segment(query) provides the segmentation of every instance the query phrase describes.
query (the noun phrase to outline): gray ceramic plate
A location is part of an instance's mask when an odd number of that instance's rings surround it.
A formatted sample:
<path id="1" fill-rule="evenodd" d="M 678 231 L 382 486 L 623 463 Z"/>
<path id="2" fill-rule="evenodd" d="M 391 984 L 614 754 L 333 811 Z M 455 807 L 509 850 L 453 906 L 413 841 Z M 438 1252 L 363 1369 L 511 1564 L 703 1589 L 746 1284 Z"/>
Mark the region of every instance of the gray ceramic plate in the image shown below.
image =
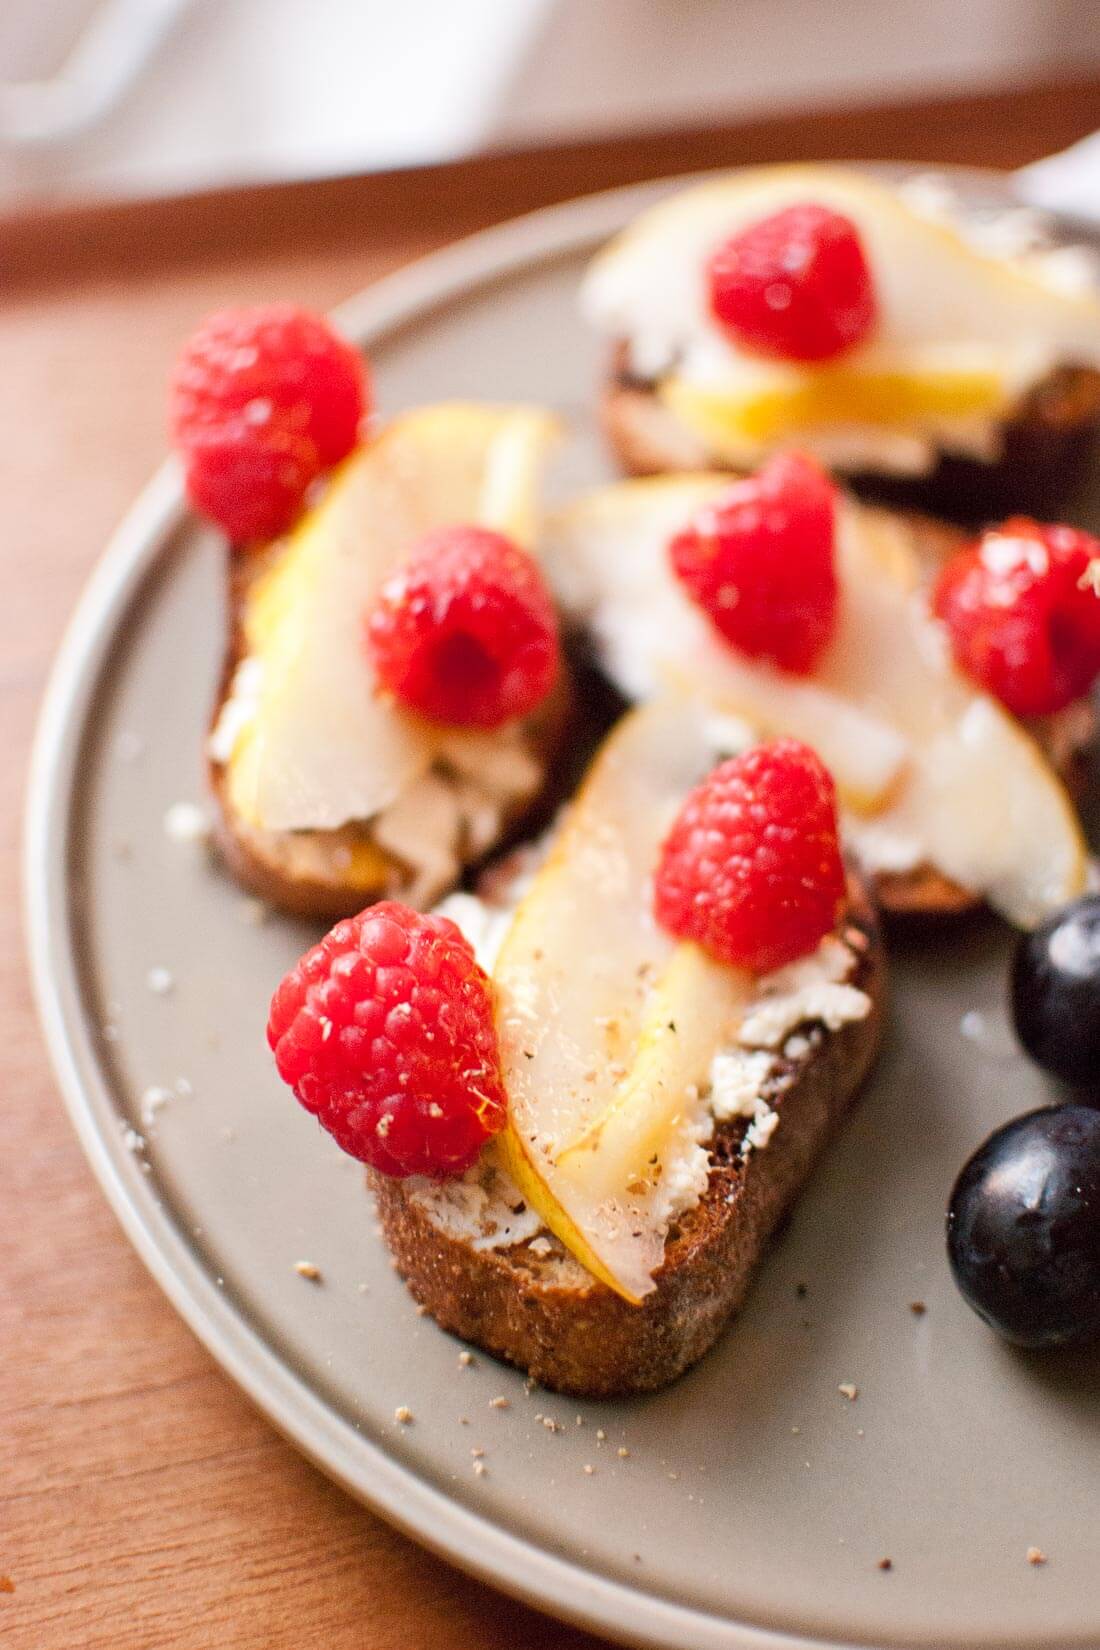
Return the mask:
<path id="1" fill-rule="evenodd" d="M 313 934 L 308 927 L 258 914 L 198 849 L 168 839 L 162 821 L 171 804 L 202 797 L 199 746 L 221 649 L 220 549 L 182 510 L 176 471 L 166 469 L 141 498 L 94 576 L 62 654 L 41 724 L 29 821 L 30 931 L 40 1003 L 62 1088 L 86 1150 L 132 1242 L 193 1330 L 278 1427 L 352 1493 L 463 1567 L 550 1610 L 628 1641 L 696 1650 L 818 1645 L 1095 1646 L 1100 1640 L 1100 1383 L 1096 1361 L 1019 1356 L 994 1340 L 956 1297 L 943 1263 L 942 1208 L 956 1168 L 991 1127 L 1045 1098 L 1043 1081 L 1014 1051 L 1001 1000 L 1009 937 L 991 922 L 948 927 L 898 952 L 893 1032 L 877 1079 L 763 1269 L 748 1308 L 704 1364 L 665 1394 L 624 1405 L 581 1405 L 539 1392 L 484 1356 L 460 1368 L 457 1344 L 417 1314 L 387 1262 L 358 1173 L 281 1091 L 263 1042 L 269 990 Z M 384 409 L 453 396 L 542 399 L 569 414 L 577 434 L 555 477 L 559 492 L 604 471 L 588 408 L 600 354 L 575 317 L 575 282 L 588 252 L 658 190 L 595 197 L 493 231 L 404 272 L 349 305 L 340 320 L 370 347 Z M 301 1259 L 321 1267 L 321 1284 L 295 1273 Z M 1025 1561 L 1033 1543 L 1050 1555 L 1045 1569 Z M 148 1090 L 171 1094 L 148 1121 Z M 149 971 L 167 970 L 172 989 L 153 990 Z"/>

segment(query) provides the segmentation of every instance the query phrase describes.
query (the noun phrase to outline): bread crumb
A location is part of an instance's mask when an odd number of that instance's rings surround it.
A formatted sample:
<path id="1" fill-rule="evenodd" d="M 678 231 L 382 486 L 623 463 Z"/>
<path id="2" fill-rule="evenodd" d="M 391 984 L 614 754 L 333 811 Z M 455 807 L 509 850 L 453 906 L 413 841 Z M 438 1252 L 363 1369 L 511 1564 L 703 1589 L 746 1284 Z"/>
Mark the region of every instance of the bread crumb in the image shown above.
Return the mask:
<path id="1" fill-rule="evenodd" d="M 8 1575 L 0 1575 L 0 1593 L 10 1594 L 15 1591 L 15 1583 Z"/>
<path id="2" fill-rule="evenodd" d="M 891 1558 L 887 1557 L 883 1557 L 878 1562 L 878 1569 L 885 1572 L 890 1572 L 893 1568 L 893 1562 Z"/>
<path id="3" fill-rule="evenodd" d="M 1047 1556 L 1043 1550 L 1035 1546 L 1030 1546 L 1027 1550 L 1027 1562 L 1033 1566 L 1040 1566 L 1044 1565 L 1048 1562 Z"/>
<path id="4" fill-rule="evenodd" d="M 150 1126 L 154 1123 L 156 1113 L 169 1103 L 173 1097 L 172 1091 L 161 1086 L 153 1085 L 143 1091 L 140 1102 L 140 1114 L 143 1125 Z"/>
<path id="5" fill-rule="evenodd" d="M 541 1416 L 536 1419 L 540 1419 L 544 1428 L 553 1433 L 562 1432 L 563 1428 L 562 1424 L 548 1416 Z"/>
<path id="6" fill-rule="evenodd" d="M 852 1403 L 858 1398 L 858 1389 L 856 1385 L 849 1382 L 839 1384 L 837 1391 Z"/>
<path id="7" fill-rule="evenodd" d="M 796 1436 L 800 1435 L 801 1429 L 798 1425 L 793 1425 L 790 1430 L 792 1435 Z"/>
<path id="8" fill-rule="evenodd" d="M 595 1471 L 594 1465 L 586 1463 L 583 1468 L 584 1473 L 587 1475 L 593 1475 Z"/>
<path id="9" fill-rule="evenodd" d="M 470 1453 L 474 1459 L 479 1459 L 483 1457 L 485 1453 L 483 1448 L 475 1446 L 471 1448 Z"/>
<path id="10" fill-rule="evenodd" d="M 410 1424 L 413 1420 L 413 1415 L 411 1410 L 405 1405 L 399 1405 L 394 1412 L 394 1420 L 403 1425 Z"/>
<path id="11" fill-rule="evenodd" d="M 475 1475 L 480 1476 L 486 1475 L 488 1470 L 486 1465 L 483 1460 L 478 1459 L 473 1462 L 473 1468 Z"/>
<path id="12" fill-rule="evenodd" d="M 927 1308 L 926 1303 L 922 1300 L 914 1300 L 909 1303 L 909 1310 L 914 1316 L 919 1317 L 925 1315 Z"/>
<path id="13" fill-rule="evenodd" d="M 470 1367 L 473 1363 L 473 1355 L 467 1350 L 459 1351 L 458 1358 L 458 1362 L 461 1367 Z"/>
<path id="14" fill-rule="evenodd" d="M 147 984 L 150 991 L 158 995 L 167 995 L 173 991 L 175 984 L 174 976 L 167 968 L 158 965 L 151 968 L 147 975 Z"/>
<path id="15" fill-rule="evenodd" d="M 311 1281 L 322 1282 L 322 1275 L 318 1266 L 313 1262 L 306 1260 L 300 1260 L 295 1263 L 294 1270 L 300 1276 Z"/>
<path id="16" fill-rule="evenodd" d="M 123 1131 L 123 1142 L 126 1148 L 133 1153 L 138 1154 L 144 1151 L 146 1142 L 143 1136 L 131 1126 L 127 1125 Z"/>
<path id="17" fill-rule="evenodd" d="M 511 1408 L 511 1401 L 505 1395 L 498 1395 L 489 1400 L 489 1407 L 500 1410 Z"/>
<path id="18" fill-rule="evenodd" d="M 417 1303 L 415 1307 L 415 1312 L 418 1317 L 423 1317 L 428 1315 L 429 1309 L 425 1303 Z"/>
<path id="19" fill-rule="evenodd" d="M 360 1282 L 357 1286 L 357 1292 L 364 1294 L 369 1293 L 369 1285 L 365 1282 Z"/>
<path id="20" fill-rule="evenodd" d="M 617 1454 L 620 1459 L 625 1459 L 629 1457 L 630 1451 L 625 1447 L 618 1447 Z"/>
<path id="21" fill-rule="evenodd" d="M 204 810 L 196 804 L 189 802 L 178 802 L 167 809 L 163 817 L 163 828 L 166 836 L 172 841 L 183 844 L 200 843 L 208 839 L 211 829 L 210 822 Z"/>
<path id="22" fill-rule="evenodd" d="M 599 1442 L 605 1441 L 606 1437 L 606 1433 L 604 1429 L 598 1429 L 596 1435 Z"/>

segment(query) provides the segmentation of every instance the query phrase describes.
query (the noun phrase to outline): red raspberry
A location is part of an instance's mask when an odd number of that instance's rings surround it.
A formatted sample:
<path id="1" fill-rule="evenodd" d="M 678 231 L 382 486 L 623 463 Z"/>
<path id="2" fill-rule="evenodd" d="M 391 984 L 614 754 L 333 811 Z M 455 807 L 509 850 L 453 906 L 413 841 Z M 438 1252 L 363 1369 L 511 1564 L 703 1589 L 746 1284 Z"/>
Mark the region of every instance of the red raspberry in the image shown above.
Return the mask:
<path id="1" fill-rule="evenodd" d="M 876 320 L 877 306 L 872 276 L 856 226 L 845 215 L 809 202 L 786 208 L 737 233 L 719 247 L 706 266 L 711 312 L 738 344 L 763 353 L 797 361 L 819 361 L 838 356 L 867 338 Z"/>
<path id="2" fill-rule="evenodd" d="M 1100 540 L 1070 526 L 1042 524 L 1020 516 L 986 532 L 977 543 L 956 554 L 942 569 L 933 591 L 932 606 L 947 627 L 956 661 L 962 670 L 1020 717 L 1050 715 L 1086 693 L 1100 672 L 1100 604 L 1089 568 L 1100 567 Z"/>
<path id="3" fill-rule="evenodd" d="M 260 434 L 241 417 L 193 433 L 184 452 L 186 490 L 193 506 L 224 531 L 235 545 L 275 537 L 291 525 L 300 511 L 305 493 L 319 473 L 315 448 L 310 440 L 271 423 Z"/>
<path id="4" fill-rule="evenodd" d="M 834 558 L 835 487 L 812 458 L 793 452 L 775 458 L 755 476 L 732 484 L 716 501 L 699 512 L 692 524 L 671 540 L 668 551 L 674 572 L 723 637 L 747 655 L 769 659 L 789 672 L 808 673 L 833 633 L 838 597 Z"/>
<path id="5" fill-rule="evenodd" d="M 386 900 L 339 924 L 286 975 L 272 999 L 267 1033 L 281 1077 L 347 1153 L 391 1176 L 460 1174 L 473 1163 L 487 1139 L 504 1127 L 506 1108 L 490 983 L 458 927 L 446 918 L 422 914 Z"/>
<path id="6" fill-rule="evenodd" d="M 833 929 L 845 891 L 845 877 L 838 845 L 835 792 L 833 779 L 814 752 L 796 740 L 783 738 L 721 763 L 687 798 L 663 845 L 655 882 L 655 911 L 660 925 L 679 938 L 694 941 L 720 960 L 764 974 L 813 950 L 824 935 Z"/>
<path id="7" fill-rule="evenodd" d="M 367 645 L 380 683 L 406 705 L 434 721 L 449 724 L 494 727 L 530 712 L 546 697 L 559 670 L 559 645 L 553 601 L 537 563 L 513 542 L 497 532 L 473 525 L 456 525 L 431 531 L 415 546 L 404 566 L 385 584 L 367 621 Z"/>
<path id="8" fill-rule="evenodd" d="M 278 534 L 291 523 L 312 480 L 351 452 L 370 396 L 365 368 L 359 354 L 320 317 L 289 304 L 223 310 L 208 317 L 180 352 L 170 384 L 170 433 L 185 461 L 188 492 L 197 507 L 216 521 L 235 542 Z"/>

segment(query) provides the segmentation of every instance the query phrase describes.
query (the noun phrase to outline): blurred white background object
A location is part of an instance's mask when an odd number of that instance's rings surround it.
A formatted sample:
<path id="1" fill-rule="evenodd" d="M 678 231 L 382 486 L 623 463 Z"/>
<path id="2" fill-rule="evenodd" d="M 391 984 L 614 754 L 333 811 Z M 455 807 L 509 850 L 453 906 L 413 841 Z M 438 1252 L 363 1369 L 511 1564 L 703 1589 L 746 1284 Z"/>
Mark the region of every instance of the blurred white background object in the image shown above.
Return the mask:
<path id="1" fill-rule="evenodd" d="M 983 90 L 1100 66 L 1099 0 L 722 0 L 101 0 L 0 0 L 0 176 L 0 204 L 73 196 L 141 196 L 245 182 L 312 177 L 451 159 L 490 147 L 733 119 L 743 116 L 979 87 Z M 52 140 L 40 122 L 52 99 L 72 116 Z M 88 88 L 89 54 L 100 75 Z M 108 8 L 128 17 L 120 31 Z"/>
<path id="2" fill-rule="evenodd" d="M 1015 175 L 1016 187 L 1025 200 L 1037 207 L 1070 215 L 1092 223 L 1100 223 L 1100 131 L 1067 149 L 1020 170 Z"/>

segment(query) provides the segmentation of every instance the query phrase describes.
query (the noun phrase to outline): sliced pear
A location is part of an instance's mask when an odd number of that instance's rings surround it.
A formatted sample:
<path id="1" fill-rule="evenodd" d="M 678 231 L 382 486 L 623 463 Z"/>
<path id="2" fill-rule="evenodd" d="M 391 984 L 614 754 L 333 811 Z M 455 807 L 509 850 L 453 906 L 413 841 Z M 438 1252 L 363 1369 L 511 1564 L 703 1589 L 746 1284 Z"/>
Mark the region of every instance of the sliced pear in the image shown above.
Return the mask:
<path id="1" fill-rule="evenodd" d="M 717 963 L 694 944 L 684 943 L 676 948 L 653 995 L 632 1066 L 617 1087 L 608 1107 L 559 1152 L 555 1162 L 594 1198 L 612 1198 L 621 1187 L 646 1184 L 667 1140 L 681 1119 L 687 1092 L 705 1085 L 717 1046 L 730 1040 L 758 988 L 753 974 Z"/>
<path id="2" fill-rule="evenodd" d="M 363 644 L 363 619 L 384 580 L 426 530 L 455 521 L 478 522 L 531 542 L 539 472 L 558 425 L 540 409 L 455 403 L 414 411 L 400 417 L 336 471 L 321 501 L 273 551 L 270 567 L 251 588 L 243 617 L 247 654 L 259 664 L 255 702 L 237 730 L 229 760 L 231 795 L 247 821 L 268 830 L 334 829 L 350 821 L 369 819 L 395 799 L 457 735 L 421 722 L 378 695 Z"/>
<path id="3" fill-rule="evenodd" d="M 810 680 L 789 678 L 743 657 L 724 644 L 669 571 L 666 549 L 669 536 L 730 484 L 727 477 L 690 476 L 620 484 L 584 498 L 549 520 L 542 556 L 566 608 L 590 627 L 608 672 L 629 698 L 645 699 L 671 676 L 770 733 L 790 732 L 815 746 L 834 774 L 845 808 L 873 815 L 876 831 L 914 846 L 914 863 L 930 863 L 964 887 L 983 895 L 1011 921 L 1026 927 L 1084 888 L 1087 855 L 1077 816 L 1061 782 L 1023 728 L 954 670 L 942 630 L 928 615 L 920 593 L 921 568 L 903 520 L 844 500 L 839 509 L 837 556 L 841 598 L 836 634 Z"/>
<path id="4" fill-rule="evenodd" d="M 817 165 L 747 169 L 717 177 L 654 206 L 597 256 L 585 280 L 581 302 L 596 326 L 665 359 L 654 376 L 661 376 L 678 360 L 684 377 L 720 392 L 738 355 L 708 313 L 704 270 L 711 253 L 726 237 L 794 202 L 814 201 L 844 213 L 856 224 L 868 256 L 876 288 L 878 318 L 871 342 L 844 358 L 849 383 L 865 366 L 871 374 L 883 371 L 883 351 L 895 370 L 905 370 L 917 397 L 931 395 L 935 377 L 926 356 L 927 347 L 959 346 L 973 368 L 984 348 L 985 367 L 1006 385 L 1026 381 L 1054 361 L 1100 362 L 1100 300 L 1095 293 L 1066 293 L 1026 263 L 983 254 L 953 227 L 919 214 L 886 185 L 866 175 Z M 870 410 L 889 416 L 892 406 L 885 401 Z"/>
<path id="5" fill-rule="evenodd" d="M 1011 363 L 987 347 L 978 351 L 920 350 L 872 351 L 852 365 L 801 371 L 743 358 L 723 376 L 722 386 L 700 385 L 674 372 L 660 382 L 656 392 L 677 418 L 697 434 L 715 455 L 738 467 L 750 461 L 753 452 L 789 437 L 792 431 L 850 430 L 865 427 L 925 428 L 950 434 L 1007 415 L 1017 400 L 1021 382 Z"/>
<path id="6" fill-rule="evenodd" d="M 611 678 L 630 699 L 641 700 L 669 687 L 688 692 L 701 689 L 721 707 L 742 716 L 763 734 L 793 733 L 818 750 L 833 774 L 845 805 L 862 813 L 881 808 L 897 788 L 908 757 L 906 736 L 871 710 L 813 680 L 796 678 L 747 659 L 723 643 L 700 610 L 686 598 L 667 567 L 666 542 L 703 506 L 729 485 L 729 478 L 699 475 L 659 478 L 614 485 L 588 494 L 548 519 L 540 543 L 541 557 L 566 609 L 588 626 Z"/>
<path id="7" fill-rule="evenodd" d="M 494 968 L 502 1060 L 511 1113 L 501 1148 L 513 1177 L 549 1226 L 586 1267 L 627 1299 L 638 1300 L 653 1288 L 652 1275 L 662 1258 L 666 1223 L 661 1221 L 661 1176 L 670 1173 L 679 1153 L 699 1149 L 691 1137 L 691 1085 L 701 1080 L 700 1051 L 709 1036 L 712 1054 L 723 1032 L 721 1017 L 709 1017 L 716 997 L 708 968 L 677 959 L 677 947 L 653 920 L 649 884 L 661 841 L 682 798 L 715 760 L 704 711 L 675 699 L 650 704 L 626 716 L 606 742 L 571 806 L 551 854 L 516 913 Z M 636 1127 L 644 1154 L 618 1184 L 608 1178 L 593 1186 L 590 1163 L 558 1161 L 562 1152 L 616 1103 L 623 1120 L 609 1132 L 609 1143 Z M 684 1036 L 657 1053 L 656 1015 L 684 1018 Z M 637 1062 L 662 1084 L 652 1092 L 640 1075 L 628 1098 L 619 1085 Z M 707 980 L 706 1000 L 694 1007 L 685 1000 L 690 983 Z M 729 970 L 730 993 L 736 1000 L 740 976 Z"/>

